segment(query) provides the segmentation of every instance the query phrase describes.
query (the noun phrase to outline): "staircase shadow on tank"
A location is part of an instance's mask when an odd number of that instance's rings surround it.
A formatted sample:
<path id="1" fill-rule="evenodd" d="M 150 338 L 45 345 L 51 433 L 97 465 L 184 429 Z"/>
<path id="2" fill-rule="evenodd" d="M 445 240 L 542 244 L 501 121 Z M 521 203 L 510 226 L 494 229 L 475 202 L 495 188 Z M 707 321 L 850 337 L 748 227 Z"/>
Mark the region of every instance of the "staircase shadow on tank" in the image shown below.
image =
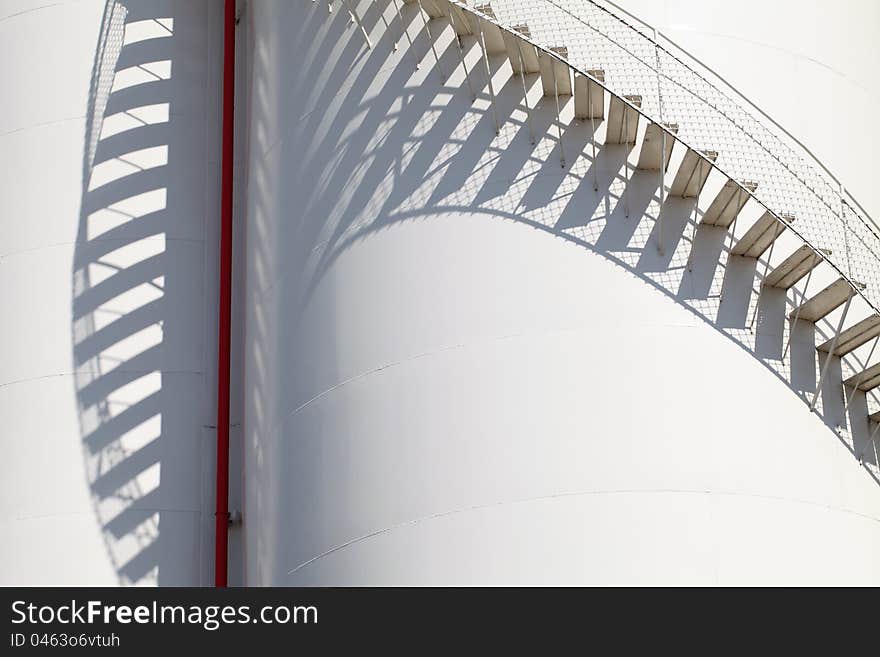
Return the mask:
<path id="1" fill-rule="evenodd" d="M 108 556 L 122 584 L 200 584 L 210 567 L 193 548 L 210 536 L 213 519 L 204 515 L 206 474 L 202 454 L 212 459 L 213 431 L 206 425 L 212 400 L 198 393 L 204 385 L 203 359 L 211 346 L 198 334 L 213 325 L 195 326 L 192 308 L 213 308 L 204 293 L 205 277 L 210 275 L 203 232 L 208 194 L 192 192 L 215 184 L 204 178 L 204 162 L 195 167 L 180 154 L 187 151 L 200 153 L 199 142 L 207 138 L 204 102 L 207 92 L 187 78 L 186 41 L 198 42 L 196 24 L 210 16 L 204 3 L 107 1 L 96 50 L 87 111 L 82 197 L 73 274 L 73 360 L 86 477 Z"/>
<path id="2" fill-rule="evenodd" d="M 344 15 L 331 18 L 331 34 L 357 44 L 365 61 L 363 72 L 348 85 L 332 91 L 343 97 L 328 129 L 315 138 L 320 117 L 310 116 L 313 129 L 298 132 L 313 141 L 299 146 L 339 154 L 327 184 L 297 183 L 290 197 L 306 199 L 293 215 L 300 224 L 298 243 L 284 246 L 296 251 L 287 261 L 282 270 L 299 301 L 300 315 L 322 276 L 348 247 L 398 222 L 425 221 L 444 212 L 474 213 L 486 218 L 517 222 L 569 242 L 606 259 L 695 315 L 759 362 L 796 396 L 809 404 L 819 375 L 815 345 L 831 337 L 833 325 L 798 323 L 785 360 L 782 356 L 793 300 L 774 290 L 763 293 L 755 271 L 764 271 L 764 258 L 750 261 L 732 255 L 728 231 L 699 224 L 692 199 L 665 198 L 661 231 L 658 221 L 659 191 L 655 175 L 645 171 L 623 171 L 624 146 L 597 143 L 597 161 L 592 161 L 589 121 L 564 124 L 561 145 L 558 139 L 556 109 L 552 97 L 534 102 L 538 75 L 527 76 L 536 144 L 532 146 L 520 78 L 512 77 L 495 90 L 495 109 L 502 129 L 497 137 L 485 69 L 475 64 L 468 69 L 478 99 L 473 104 L 463 79 L 440 81 L 424 28 L 413 41 L 422 68 L 432 69 L 423 82 L 416 83 L 414 59 L 405 53 L 389 73 L 379 93 L 364 94 L 396 40 L 405 51 L 407 43 L 386 33 L 368 51 Z M 871 429 L 868 419 L 853 414 L 854 409 L 867 408 L 864 393 L 857 393 L 846 411 L 839 358 L 824 380 L 817 414 L 840 443 L 856 457 L 868 443 Z M 457 48 L 447 22 L 438 18 L 430 22 L 445 78 L 460 66 Z M 339 221 L 332 226 L 325 223 L 339 199 L 326 191 L 349 184 Z M 361 18 L 369 25 L 376 25 L 391 3 L 379 2 Z M 462 37 L 461 45 L 470 62 L 480 52 L 475 37 Z M 865 451 L 864 470 L 880 484 L 873 450 Z M 305 158 L 291 165 L 313 181 L 319 177 Z M 413 5 L 402 6 L 405 24 L 419 26 Z M 490 69 L 495 80 L 506 59 L 500 54 L 490 58 Z M 349 134 L 343 128 L 362 115 L 358 130 Z M 267 203 L 255 188 L 252 201 L 257 208 Z M 367 148 L 376 133 L 386 135 L 374 148 Z M 347 72 L 353 63 L 339 60 L 336 66 Z M 369 161 L 366 175 L 359 175 L 363 161 Z M 381 187 L 392 176 L 390 193 Z M 431 168 L 442 151 L 441 165 Z"/>

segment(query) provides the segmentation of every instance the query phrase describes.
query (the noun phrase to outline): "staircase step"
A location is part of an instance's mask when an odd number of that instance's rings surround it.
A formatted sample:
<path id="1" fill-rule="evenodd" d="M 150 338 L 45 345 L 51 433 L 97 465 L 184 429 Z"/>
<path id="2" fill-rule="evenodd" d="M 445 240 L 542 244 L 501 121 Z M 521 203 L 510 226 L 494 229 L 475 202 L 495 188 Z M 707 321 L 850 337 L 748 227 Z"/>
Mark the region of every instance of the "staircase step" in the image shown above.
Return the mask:
<path id="1" fill-rule="evenodd" d="M 810 246 L 804 244 L 771 271 L 763 281 L 763 285 L 787 290 L 804 277 L 823 260 L 822 256 L 814 251 Z M 831 251 L 827 249 L 819 249 L 826 256 L 831 256 Z"/>
<path id="2" fill-rule="evenodd" d="M 840 356 L 844 356 L 865 344 L 875 337 L 880 336 L 880 315 L 875 314 L 864 319 L 842 332 L 838 338 L 834 354 Z M 832 346 L 833 338 L 817 347 L 818 351 L 829 352 Z"/>
<path id="3" fill-rule="evenodd" d="M 404 3 L 417 5 L 421 3 L 421 7 L 430 18 L 439 18 L 446 15 L 441 10 L 440 6 L 436 0 L 404 0 Z"/>
<path id="4" fill-rule="evenodd" d="M 572 95 L 571 68 L 564 62 L 560 61 L 551 55 L 542 51 L 539 55 L 539 61 L 542 85 L 545 96 L 568 96 Z M 564 58 L 568 56 L 567 48 L 563 46 L 549 48 Z"/>
<path id="5" fill-rule="evenodd" d="M 689 148 L 684 157 L 679 167 L 669 192 L 670 196 L 678 196 L 684 198 L 697 196 L 705 183 L 712 169 L 712 164 L 718 158 L 718 153 L 714 151 L 696 151 Z"/>
<path id="6" fill-rule="evenodd" d="M 637 136 L 639 114 L 637 110 L 625 104 L 621 98 L 612 95 L 609 105 L 608 123 L 605 141 L 606 144 L 634 144 Z M 641 95 L 625 95 L 624 98 L 637 108 L 641 107 L 642 99 Z M 626 126 L 626 134 L 623 133 Z"/>
<path id="7" fill-rule="evenodd" d="M 602 120 L 604 116 L 604 87 L 575 71 L 574 75 L 575 101 L 575 118 L 580 120 L 589 119 L 597 119 Z M 588 70 L 590 75 L 597 80 L 604 82 L 604 70 Z"/>
<path id="8" fill-rule="evenodd" d="M 880 386 L 880 363 L 878 363 L 847 379 L 842 383 L 849 387 L 858 387 L 859 390 L 866 392 Z M 871 420 L 880 421 L 880 412 L 870 415 Z"/>
<path id="9" fill-rule="evenodd" d="M 733 222 L 742 210 L 749 198 L 750 194 L 754 192 L 757 187 L 757 183 L 749 181 L 743 181 L 739 184 L 732 180 L 728 180 L 715 197 L 701 220 L 703 224 L 728 228 Z M 744 192 L 744 187 L 749 193 Z"/>
<path id="10" fill-rule="evenodd" d="M 820 292 L 792 311 L 788 317 L 792 318 L 796 317 L 809 322 L 815 322 L 829 314 L 858 292 L 845 278 L 839 278 Z"/>
<path id="11" fill-rule="evenodd" d="M 637 166 L 638 169 L 659 171 L 661 167 L 661 161 L 666 163 L 664 169 L 668 170 L 675 139 L 673 135 L 678 134 L 678 124 L 664 123 L 666 130 L 659 124 L 653 122 L 648 125 L 644 136 Z M 666 133 L 665 159 L 661 158 L 661 150 L 663 146 L 663 137 Z"/>
<path id="12" fill-rule="evenodd" d="M 502 35 L 502 31 L 498 26 L 491 22 L 479 19 L 476 15 L 470 15 L 471 30 L 476 34 L 480 33 L 481 24 L 487 52 L 492 55 L 506 52 L 505 42 Z M 497 20 L 491 5 L 489 3 L 475 6 L 476 11 L 493 20 Z"/>
<path id="13" fill-rule="evenodd" d="M 504 31 L 502 35 L 507 53 L 509 59 L 514 73 L 518 75 L 521 73 L 520 59 L 520 51 L 522 56 L 522 62 L 525 67 L 524 74 L 531 74 L 538 73 L 540 70 L 538 57 L 536 49 L 533 45 L 511 33 Z M 512 27 L 512 29 L 528 38 L 531 37 L 528 25 L 523 24 Z"/>
<path id="14" fill-rule="evenodd" d="M 780 221 L 771 213 L 767 211 L 755 222 L 737 242 L 731 251 L 732 255 L 755 258 L 760 257 L 770 246 L 787 228 L 786 224 Z M 789 224 L 796 219 L 790 215 L 783 215 Z"/>
<path id="15" fill-rule="evenodd" d="M 430 1 L 436 3 L 437 7 L 442 13 L 443 16 L 450 17 L 454 28 L 455 33 L 459 36 L 468 36 L 473 34 L 473 32 L 468 14 L 456 5 L 451 3 L 446 0 L 432 0 Z M 426 13 L 427 11 L 432 18 L 433 16 L 425 6 Z M 425 0 L 421 0 L 424 6 Z"/>

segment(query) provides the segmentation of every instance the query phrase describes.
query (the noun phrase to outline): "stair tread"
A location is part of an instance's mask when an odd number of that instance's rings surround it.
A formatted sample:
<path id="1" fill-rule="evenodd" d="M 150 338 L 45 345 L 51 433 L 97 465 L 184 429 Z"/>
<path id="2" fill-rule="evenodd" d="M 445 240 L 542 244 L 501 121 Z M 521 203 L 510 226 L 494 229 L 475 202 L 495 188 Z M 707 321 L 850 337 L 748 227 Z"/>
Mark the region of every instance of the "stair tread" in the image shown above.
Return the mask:
<path id="1" fill-rule="evenodd" d="M 502 36 L 505 46 L 506 51 L 514 73 L 518 75 L 522 72 L 526 74 L 532 74 L 539 73 L 540 69 L 538 57 L 535 46 L 516 35 L 518 33 L 530 38 L 530 32 L 527 24 L 522 24 L 512 27 L 513 32 L 503 31 Z M 522 57 L 522 62 L 525 71 L 521 71 L 520 60 L 520 54 Z"/>
<path id="2" fill-rule="evenodd" d="M 838 338 L 834 353 L 839 356 L 843 356 L 857 349 L 872 339 L 880 335 L 880 315 L 875 314 L 864 319 L 842 332 Z M 829 352 L 835 339 L 832 338 L 817 347 L 818 351 Z"/>
<path id="3" fill-rule="evenodd" d="M 571 68 L 564 62 L 560 61 L 548 53 L 541 51 L 539 55 L 539 64 L 544 96 L 568 96 L 572 95 Z M 563 45 L 549 48 L 563 57 L 567 57 L 567 50 Z"/>
<path id="4" fill-rule="evenodd" d="M 843 382 L 845 386 L 854 387 L 858 384 L 858 389 L 866 392 L 880 386 L 880 363 L 877 363 L 850 377 Z"/>
<path id="5" fill-rule="evenodd" d="M 749 181 L 738 182 L 729 179 L 719 191 L 702 218 L 701 223 L 723 227 L 729 227 L 737 217 L 748 200 L 750 194 L 743 191 L 743 187 L 749 192 L 753 193 L 757 187 L 757 183 Z"/>
<path id="6" fill-rule="evenodd" d="M 479 34 L 482 28 L 483 37 L 485 41 L 487 53 L 493 55 L 506 52 L 505 42 L 502 35 L 502 30 L 496 25 L 489 21 L 483 20 L 475 14 L 471 14 L 470 17 L 471 28 L 474 34 Z M 474 6 L 476 11 L 493 20 L 497 20 L 494 11 L 489 3 Z"/>
<path id="7" fill-rule="evenodd" d="M 790 317 L 797 317 L 805 321 L 814 322 L 824 317 L 840 306 L 858 292 L 845 278 L 839 278 L 791 312 Z"/>
<path id="8" fill-rule="evenodd" d="M 669 192 L 670 196 L 677 196 L 685 198 L 698 196 L 712 169 L 712 165 L 719 155 L 714 151 L 698 151 L 688 148 L 676 174 Z"/>
<path id="9" fill-rule="evenodd" d="M 763 281 L 763 285 L 770 287 L 775 287 L 787 290 L 805 276 L 822 261 L 823 257 L 807 244 L 800 247 L 772 270 Z M 831 255 L 831 250 L 821 249 L 819 250 L 826 255 Z"/>
<path id="10" fill-rule="evenodd" d="M 575 101 L 575 118 L 580 120 L 587 119 L 595 119 L 602 120 L 604 116 L 604 88 L 589 78 L 575 71 L 574 75 Z M 596 69 L 587 72 L 597 80 L 604 81 L 604 71 Z"/>
<path id="11" fill-rule="evenodd" d="M 778 220 L 771 212 L 767 211 L 755 222 L 737 242 L 732 250 L 733 255 L 756 258 L 760 257 L 770 246 L 787 228 L 786 224 Z M 790 223 L 795 220 L 793 216 L 785 217 Z"/>
<path id="12" fill-rule="evenodd" d="M 608 120 L 605 142 L 607 144 L 614 144 L 635 143 L 638 127 L 639 114 L 637 110 L 625 104 L 620 97 L 612 95 L 609 105 Z M 641 107 L 641 95 L 624 95 L 625 99 L 636 107 Z M 624 135 L 624 127 L 628 128 Z"/>
<path id="13" fill-rule="evenodd" d="M 667 130 L 659 124 L 653 122 L 647 125 L 637 166 L 638 169 L 659 171 L 662 163 L 666 162 L 664 169 L 668 169 L 675 140 L 674 136 L 678 131 L 678 124 L 664 124 Z M 663 147 L 663 135 L 666 134 L 665 160 L 661 151 Z"/>

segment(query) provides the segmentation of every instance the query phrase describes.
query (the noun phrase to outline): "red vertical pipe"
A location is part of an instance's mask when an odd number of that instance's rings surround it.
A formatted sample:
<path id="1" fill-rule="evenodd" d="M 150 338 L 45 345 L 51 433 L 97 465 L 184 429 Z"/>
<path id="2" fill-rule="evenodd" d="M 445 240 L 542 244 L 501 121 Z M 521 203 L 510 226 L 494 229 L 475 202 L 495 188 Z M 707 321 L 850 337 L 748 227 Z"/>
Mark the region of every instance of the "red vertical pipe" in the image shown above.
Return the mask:
<path id="1" fill-rule="evenodd" d="M 229 455 L 231 305 L 232 233 L 233 189 L 233 152 L 234 130 L 233 117 L 234 97 L 235 49 L 235 0 L 226 0 L 224 10 L 222 116 L 221 193 L 219 285 L 217 416 L 215 543 L 215 587 L 227 587 L 229 507 L 228 509 Z"/>

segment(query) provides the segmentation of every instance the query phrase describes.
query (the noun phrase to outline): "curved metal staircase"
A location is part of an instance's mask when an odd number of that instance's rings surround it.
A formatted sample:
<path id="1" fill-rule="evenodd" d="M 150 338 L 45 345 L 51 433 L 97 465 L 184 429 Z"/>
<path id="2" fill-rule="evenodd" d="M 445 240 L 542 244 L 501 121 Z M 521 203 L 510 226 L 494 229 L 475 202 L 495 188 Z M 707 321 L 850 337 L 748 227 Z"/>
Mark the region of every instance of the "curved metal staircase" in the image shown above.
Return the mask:
<path id="1" fill-rule="evenodd" d="M 802 395 L 810 409 L 824 414 L 822 400 L 830 370 L 839 368 L 846 408 L 867 409 L 868 438 L 860 445 L 844 422 L 830 423 L 855 456 L 877 477 L 880 401 L 868 396 L 853 407 L 853 398 L 880 388 L 880 364 L 872 362 L 880 336 L 880 229 L 837 180 L 802 145 L 705 66 L 615 5 L 587 0 L 495 0 L 490 4 L 472 4 L 456 0 L 391 0 L 402 34 L 412 47 L 414 40 L 405 27 L 404 13 L 418 12 L 430 43 L 418 61 L 431 54 L 439 69 L 441 60 L 434 43 L 442 32 L 452 29 L 460 67 L 473 100 L 482 97 L 489 102 L 496 134 L 503 130 L 496 109 L 496 91 L 511 83 L 520 87 L 531 143 L 542 136 L 536 134 L 529 91 L 539 80 L 544 99 L 556 110 L 547 135 L 558 142 L 560 167 L 567 168 L 581 154 L 596 163 L 598 149 L 611 145 L 624 147 L 621 202 L 625 219 L 631 215 L 627 190 L 634 175 L 654 177 L 659 202 L 650 239 L 667 268 L 672 266 L 664 233 L 664 212 L 671 197 L 691 200 L 691 250 L 702 231 L 722 231 L 719 263 L 725 266 L 739 258 L 752 274 L 756 292 L 749 300 L 749 332 L 753 333 L 763 297 L 778 292 L 787 296 L 789 322 L 785 347 L 777 363 L 767 365 L 782 377 L 795 329 L 809 327 L 820 337 L 815 388 Z M 563 131 L 572 125 L 590 123 L 588 152 L 566 154 L 563 148 Z M 373 47 L 352 0 L 342 0 L 369 46 Z M 470 46 L 480 49 L 480 64 L 468 66 L 465 52 Z M 593 190 L 599 190 L 597 166 L 590 166 Z M 492 69 L 497 59 L 506 59 L 510 66 Z M 684 265 L 690 270 L 693 265 L 690 252 Z M 439 71 L 445 83 L 448 72 Z"/>

